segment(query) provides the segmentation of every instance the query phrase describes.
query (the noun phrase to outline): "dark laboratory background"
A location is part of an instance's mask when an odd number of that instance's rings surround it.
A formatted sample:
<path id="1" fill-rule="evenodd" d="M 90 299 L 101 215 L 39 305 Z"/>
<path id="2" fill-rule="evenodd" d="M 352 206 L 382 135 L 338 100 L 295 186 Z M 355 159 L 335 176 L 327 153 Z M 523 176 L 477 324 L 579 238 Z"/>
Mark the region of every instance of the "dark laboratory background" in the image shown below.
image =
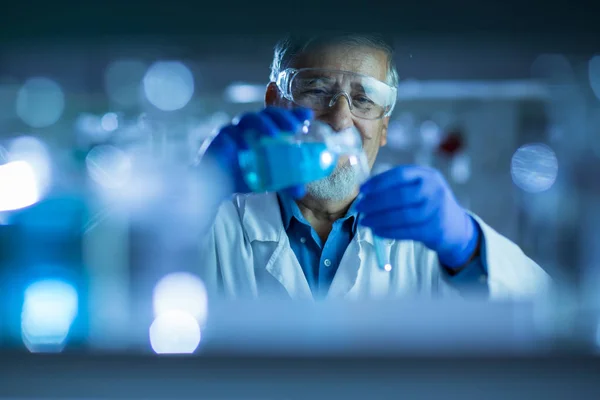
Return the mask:
<path id="1" fill-rule="evenodd" d="M 253 2 L 204 3 L 150 2 L 46 2 L 3 3 L 0 20 L 0 398 L 363 398 L 402 392 L 416 399 L 447 393 L 503 398 L 508 389 L 525 398 L 543 388 L 548 398 L 599 393 L 592 379 L 599 366 L 594 357 L 600 344 L 597 289 L 600 281 L 600 34 L 598 6 L 571 3 L 465 2 L 341 4 Z M 189 171 L 203 142 L 220 127 L 242 113 L 261 109 L 275 42 L 287 32 L 314 33 L 349 30 L 384 33 L 394 44 L 399 75 L 398 101 L 390 123 L 387 144 L 374 166 L 378 172 L 409 161 L 433 166 L 443 171 L 461 203 L 517 244 L 556 280 L 556 292 L 543 304 L 371 304 L 322 306 L 287 304 L 211 304 L 197 272 L 202 260 L 196 255 L 197 235 L 217 182 L 201 181 Z M 569 377 L 570 392 L 555 376 Z M 433 378 L 447 389 L 426 384 Z M 507 384 L 525 376 L 519 387 Z"/>

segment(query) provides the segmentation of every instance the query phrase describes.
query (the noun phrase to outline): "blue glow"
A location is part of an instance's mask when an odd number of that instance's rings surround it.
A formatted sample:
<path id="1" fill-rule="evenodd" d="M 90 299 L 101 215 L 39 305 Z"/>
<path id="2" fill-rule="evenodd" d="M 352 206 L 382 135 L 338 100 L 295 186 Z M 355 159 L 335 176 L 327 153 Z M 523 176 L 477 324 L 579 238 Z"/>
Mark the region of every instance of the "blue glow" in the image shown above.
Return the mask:
<path id="1" fill-rule="evenodd" d="M 240 83 L 234 83 L 225 88 L 225 96 L 228 101 L 234 103 L 260 103 L 264 101 L 265 91 L 265 85 L 250 84 Z"/>
<path id="2" fill-rule="evenodd" d="M 174 111 L 183 108 L 192 98 L 194 91 L 194 79 L 192 73 L 185 65 L 180 62 L 157 62 L 150 67 L 144 76 L 143 83 L 145 95 L 149 102 L 157 108 L 164 111 Z"/>
<path id="3" fill-rule="evenodd" d="M 21 328 L 23 341 L 30 351 L 34 352 L 41 351 L 61 351 L 64 346 L 72 324 L 78 314 L 78 295 L 74 286 L 62 280 L 56 279 L 47 279 L 34 282 L 25 289 L 24 300 L 21 317 Z"/>
<path id="4" fill-rule="evenodd" d="M 108 132 L 111 132 L 116 130 L 119 126 L 118 118 L 117 114 L 113 113 L 114 112 L 110 112 L 106 114 L 101 118 L 101 125 L 104 130 Z"/>
<path id="5" fill-rule="evenodd" d="M 32 136 L 20 136 L 11 141 L 8 148 L 8 155 L 9 161 L 24 161 L 31 167 L 35 176 L 35 180 L 40 196 L 44 195 L 52 182 L 52 160 L 48 147 L 39 139 Z"/>
<path id="6" fill-rule="evenodd" d="M 11 211 L 29 206 L 37 202 L 40 197 L 38 186 L 34 170 L 26 161 L 14 161 L 0 166 L 0 211 Z"/>
<path id="7" fill-rule="evenodd" d="M 142 97 L 142 80 L 147 69 L 147 65 L 143 61 L 133 60 L 118 60 L 111 63 L 108 67 L 105 73 L 105 89 L 110 99 L 119 105 L 125 107 L 131 107 L 137 105 Z"/>
<path id="8" fill-rule="evenodd" d="M 65 101 L 63 91 L 57 83 L 49 79 L 39 77 L 30 79 L 22 86 L 17 95 L 16 108 L 17 115 L 28 125 L 35 128 L 40 128 L 52 125 L 59 120 L 64 110 Z"/>
<path id="9" fill-rule="evenodd" d="M 464 184 L 470 179 L 471 175 L 471 157 L 467 154 L 460 154 L 453 158 L 450 168 L 450 174 L 453 181 L 460 184 Z"/>
<path id="10" fill-rule="evenodd" d="M 190 314 L 183 311 L 174 310 L 163 313 L 156 318 L 149 329 L 149 335 L 152 348 L 157 354 L 186 354 L 193 353 L 199 344 L 201 337 L 200 329 L 197 320 Z"/>
<path id="11" fill-rule="evenodd" d="M 434 148 L 438 146 L 441 140 L 441 132 L 438 126 L 435 122 L 431 121 L 424 121 L 420 127 L 420 131 L 423 144 L 428 148 Z"/>
<path id="12" fill-rule="evenodd" d="M 325 143 L 304 143 L 300 146 L 288 137 L 283 136 L 279 138 L 263 138 L 252 143 L 249 150 L 244 151 L 239 154 L 240 165 L 243 171 L 246 182 L 251 189 L 256 192 L 269 191 L 274 191 L 294 185 L 313 181 L 329 176 L 336 166 L 334 161 L 325 166 L 321 165 L 323 153 L 328 151 Z M 294 165 L 298 167 L 294 170 L 279 167 L 283 165 Z"/>
<path id="13" fill-rule="evenodd" d="M 513 181 L 516 185 L 526 192 L 535 193 L 546 191 L 552 187 L 556 180 L 558 172 L 558 163 L 557 158 L 553 150 L 549 146 L 539 143 L 537 144 L 528 144 L 520 147 L 515 153 L 512 158 L 511 165 L 511 173 Z"/>
<path id="14" fill-rule="evenodd" d="M 206 321 L 208 310 L 208 303 L 206 290 L 204 284 L 201 279 L 192 274 L 183 272 L 176 272 L 168 275 L 162 278 L 157 284 L 154 289 L 153 296 L 153 305 L 155 317 L 171 311 L 181 311 L 186 313 L 195 317 L 198 322 L 202 324 Z"/>

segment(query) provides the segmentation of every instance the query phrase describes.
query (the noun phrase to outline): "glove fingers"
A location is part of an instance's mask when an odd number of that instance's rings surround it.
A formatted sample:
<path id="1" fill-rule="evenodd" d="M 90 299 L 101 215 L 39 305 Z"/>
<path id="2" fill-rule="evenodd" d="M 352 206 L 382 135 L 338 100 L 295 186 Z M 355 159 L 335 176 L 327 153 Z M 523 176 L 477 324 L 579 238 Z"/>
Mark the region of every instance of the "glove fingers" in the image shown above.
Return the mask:
<path id="1" fill-rule="evenodd" d="M 386 229 L 391 229 L 396 228 L 400 230 L 406 228 L 428 225 L 434 214 L 432 209 L 424 202 L 418 206 L 404 207 L 392 210 L 367 214 L 361 217 L 360 224 L 371 228 Z"/>
<path id="2" fill-rule="evenodd" d="M 280 130 L 274 122 L 266 115 L 259 113 L 250 113 L 242 115 L 237 125 L 238 130 L 238 134 L 245 138 L 249 131 L 255 131 L 262 135 L 274 137 L 278 134 Z"/>
<path id="3" fill-rule="evenodd" d="M 407 166 L 399 166 L 372 177 L 361 186 L 360 190 L 364 195 L 387 190 L 395 186 L 399 186 L 417 184 L 423 181 L 430 173 L 428 169 L 417 166 L 409 165 Z"/>
<path id="4" fill-rule="evenodd" d="M 227 135 L 227 131 L 235 127 L 227 126 L 220 133 L 210 144 L 203 157 L 208 157 L 206 161 L 201 162 L 201 166 L 205 168 L 211 168 L 212 164 L 218 167 L 231 179 L 233 186 L 232 191 L 245 193 L 250 191 L 243 178 L 241 170 L 239 166 L 238 155 L 240 148 L 231 135 Z M 223 183 L 216 181 L 215 185 L 220 185 Z M 216 177 L 214 174 L 208 176 Z M 223 189 L 221 186 L 217 190 Z"/>
<path id="5" fill-rule="evenodd" d="M 236 145 L 237 149 L 241 149 L 244 150 L 248 149 L 248 144 L 243 138 L 242 132 L 237 126 L 233 125 L 227 125 L 220 130 L 218 134 L 215 138 L 213 143 L 211 143 L 211 146 L 219 145 L 223 142 L 232 142 Z"/>
<path id="6" fill-rule="evenodd" d="M 293 113 L 288 110 L 280 108 L 268 107 L 261 112 L 266 115 L 275 123 L 279 130 L 286 132 L 292 133 L 296 133 L 303 123 L 303 121 L 297 118 Z"/>
<path id="7" fill-rule="evenodd" d="M 416 206 L 420 204 L 425 200 L 422 191 L 422 185 L 416 183 L 408 185 L 403 185 L 392 187 L 383 192 L 374 192 L 363 196 L 357 201 L 356 208 L 357 211 L 366 214 L 406 207 Z"/>
<path id="8" fill-rule="evenodd" d="M 222 128 L 217 136 L 215 136 L 209 144 L 206 153 L 213 157 L 221 158 L 229 162 L 233 160 L 237 160 L 238 145 L 234 139 L 231 132 L 235 130 L 235 127 L 229 125 Z"/>

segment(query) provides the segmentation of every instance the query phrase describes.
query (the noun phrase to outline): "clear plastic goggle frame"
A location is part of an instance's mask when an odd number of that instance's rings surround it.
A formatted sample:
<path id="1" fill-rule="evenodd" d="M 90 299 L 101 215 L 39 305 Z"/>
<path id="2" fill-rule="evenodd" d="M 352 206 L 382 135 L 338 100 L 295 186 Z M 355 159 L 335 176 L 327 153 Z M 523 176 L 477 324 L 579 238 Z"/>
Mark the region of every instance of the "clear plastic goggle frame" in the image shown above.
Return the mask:
<path id="1" fill-rule="evenodd" d="M 371 76 L 348 71 L 313 68 L 305 68 L 301 69 L 287 68 L 278 75 L 276 83 L 279 89 L 285 98 L 300 106 L 312 109 L 316 111 L 325 111 L 334 105 L 343 96 L 347 100 L 351 113 L 358 118 L 375 120 L 391 115 L 397 99 L 397 89 Z"/>

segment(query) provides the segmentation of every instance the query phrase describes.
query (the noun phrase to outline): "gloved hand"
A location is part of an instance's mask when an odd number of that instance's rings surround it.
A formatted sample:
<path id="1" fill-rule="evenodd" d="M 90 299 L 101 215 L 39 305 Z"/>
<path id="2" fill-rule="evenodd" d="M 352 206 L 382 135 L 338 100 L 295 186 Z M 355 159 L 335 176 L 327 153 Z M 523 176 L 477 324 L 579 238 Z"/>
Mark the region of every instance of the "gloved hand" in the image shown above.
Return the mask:
<path id="1" fill-rule="evenodd" d="M 313 120 L 313 113 L 311 109 L 301 108 L 290 110 L 273 107 L 268 107 L 257 113 L 248 113 L 241 116 L 236 124 L 230 124 L 222 127 L 209 145 L 203 156 L 216 161 L 223 171 L 232 178 L 234 193 L 247 193 L 251 192 L 243 177 L 238 160 L 238 152 L 249 147 L 244 138 L 248 131 L 253 131 L 265 135 L 273 137 L 283 131 L 296 132 L 305 121 Z M 286 189 L 289 194 L 296 198 L 302 198 L 305 194 L 305 187 L 300 185 Z"/>
<path id="2" fill-rule="evenodd" d="M 437 253 L 440 263 L 446 267 L 453 269 L 463 267 L 471 258 L 479 245 L 480 231 L 476 223 L 457 202 L 445 179 L 438 171 L 427 167 L 409 165 L 394 168 L 371 178 L 361 186 L 360 197 L 355 206 L 356 211 L 362 214 L 359 221 L 363 225 L 372 229 L 373 234 L 385 238 L 418 241 Z"/>

